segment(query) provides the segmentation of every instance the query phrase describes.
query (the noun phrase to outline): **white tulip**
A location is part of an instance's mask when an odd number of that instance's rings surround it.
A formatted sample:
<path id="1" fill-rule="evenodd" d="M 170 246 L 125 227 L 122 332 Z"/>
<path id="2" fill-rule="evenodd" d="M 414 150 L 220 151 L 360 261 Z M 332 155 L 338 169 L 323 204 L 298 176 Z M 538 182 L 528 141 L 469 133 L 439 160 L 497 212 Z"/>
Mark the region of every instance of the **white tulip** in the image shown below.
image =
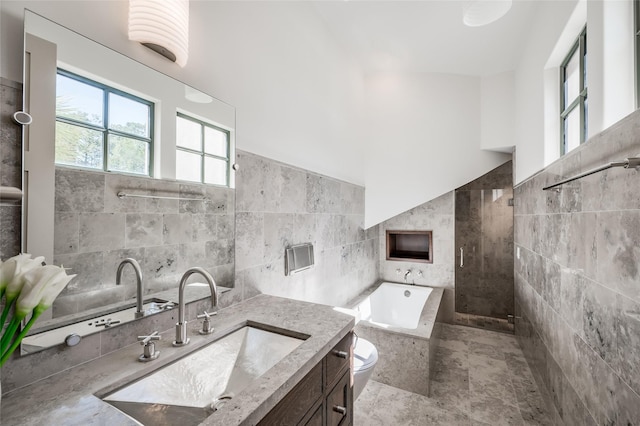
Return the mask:
<path id="1" fill-rule="evenodd" d="M 36 309 L 41 312 L 50 307 L 55 299 L 75 275 L 68 276 L 64 268 L 52 265 L 48 265 L 32 269 L 24 273 L 24 285 L 16 303 L 16 316 L 20 317 L 24 317 Z"/>
<path id="2" fill-rule="evenodd" d="M 6 283 L 5 300 L 5 306 L 0 317 L 0 330 L 4 327 L 5 321 L 12 310 L 14 314 L 5 329 L 0 340 L 0 367 L 6 362 L 41 314 L 50 307 L 55 299 L 75 275 L 68 276 L 64 268 L 52 265 L 42 266 L 44 258 L 38 257 L 32 260 L 29 254 L 15 256 L 0 265 L 0 282 Z M 22 322 L 31 313 L 31 317 L 17 335 L 18 329 Z M 0 297 L 2 297 L 2 288 L 0 288 Z"/>
<path id="3" fill-rule="evenodd" d="M 34 268 L 42 266 L 42 262 L 44 261 L 44 257 L 40 256 L 32 260 L 30 254 L 20 254 L 9 259 L 7 262 L 13 259 L 16 261 L 16 266 L 13 278 L 8 284 L 6 288 L 6 296 L 8 300 L 12 300 L 19 295 L 24 284 L 24 274 L 28 271 Z"/>
<path id="4" fill-rule="evenodd" d="M 0 292 L 3 292 L 14 277 L 17 263 L 15 259 L 9 259 L 4 262 L 0 262 Z"/>

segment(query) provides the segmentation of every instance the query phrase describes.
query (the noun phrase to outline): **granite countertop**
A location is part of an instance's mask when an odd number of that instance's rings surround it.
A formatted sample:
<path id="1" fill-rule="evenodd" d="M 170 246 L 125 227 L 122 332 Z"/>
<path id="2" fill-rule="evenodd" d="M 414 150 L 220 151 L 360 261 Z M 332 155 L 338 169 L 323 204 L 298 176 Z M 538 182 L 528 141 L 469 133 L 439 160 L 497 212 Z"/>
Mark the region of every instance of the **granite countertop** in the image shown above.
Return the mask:
<path id="1" fill-rule="evenodd" d="M 189 346 L 175 348 L 171 344 L 175 336 L 174 327 L 162 333 L 162 340 L 156 342 L 156 347 L 161 353 L 157 360 L 147 363 L 141 363 L 136 360 L 142 352 L 140 344 L 133 344 L 89 362 L 46 378 L 3 396 L 0 417 L 2 425 L 77 425 L 98 424 L 139 425 L 137 422 L 94 395 L 106 388 L 112 388 L 144 375 L 217 339 L 239 324 L 250 321 L 311 336 L 302 344 L 223 407 L 205 420 L 201 425 L 244 425 L 255 424 L 277 404 L 354 326 L 354 317 L 336 311 L 330 306 L 316 304 L 264 295 L 260 295 L 240 303 L 220 310 L 217 316 L 212 317 L 212 325 L 217 331 L 205 337 L 197 333 L 202 321 L 193 321 L 188 324 Z"/>

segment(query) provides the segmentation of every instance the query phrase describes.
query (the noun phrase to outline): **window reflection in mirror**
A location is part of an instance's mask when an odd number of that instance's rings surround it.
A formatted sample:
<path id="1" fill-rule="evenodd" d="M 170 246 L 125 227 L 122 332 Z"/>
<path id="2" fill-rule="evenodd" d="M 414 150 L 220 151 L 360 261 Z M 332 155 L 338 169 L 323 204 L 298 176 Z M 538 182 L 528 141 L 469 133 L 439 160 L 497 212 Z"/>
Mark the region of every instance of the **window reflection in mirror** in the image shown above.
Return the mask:
<path id="1" fill-rule="evenodd" d="M 152 102 L 59 68 L 56 80 L 56 121 L 55 160 L 56 164 L 150 176 L 151 153 L 153 152 L 153 120 L 154 106 Z"/>
<path id="2" fill-rule="evenodd" d="M 229 186 L 230 161 L 229 154 L 229 132 L 214 125 L 179 112 L 177 116 L 176 135 L 176 179 L 225 186 Z"/>

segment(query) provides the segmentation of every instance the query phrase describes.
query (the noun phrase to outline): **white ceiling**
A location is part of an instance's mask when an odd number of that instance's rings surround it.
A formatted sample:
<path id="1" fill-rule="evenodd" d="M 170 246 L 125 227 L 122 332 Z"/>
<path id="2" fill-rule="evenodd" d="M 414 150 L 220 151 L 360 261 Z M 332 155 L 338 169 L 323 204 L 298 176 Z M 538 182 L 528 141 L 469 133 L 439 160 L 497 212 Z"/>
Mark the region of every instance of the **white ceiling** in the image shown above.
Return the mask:
<path id="1" fill-rule="evenodd" d="M 521 45 L 528 31 L 536 6 L 536 0 L 514 0 L 512 8 L 504 17 L 484 27 L 466 27 L 462 21 L 462 11 L 465 1 L 451 0 L 392 1 L 324 1 L 314 2 L 315 8 L 334 35 L 359 62 L 365 71 L 432 72 L 471 75 L 489 75 L 515 69 L 521 50 Z"/>

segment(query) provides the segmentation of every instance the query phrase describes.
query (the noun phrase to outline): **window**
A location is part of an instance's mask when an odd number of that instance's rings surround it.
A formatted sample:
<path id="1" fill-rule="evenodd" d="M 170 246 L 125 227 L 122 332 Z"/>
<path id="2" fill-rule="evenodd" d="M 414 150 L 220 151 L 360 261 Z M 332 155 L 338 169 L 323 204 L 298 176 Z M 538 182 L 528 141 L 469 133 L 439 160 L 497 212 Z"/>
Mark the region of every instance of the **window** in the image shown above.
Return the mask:
<path id="1" fill-rule="evenodd" d="M 587 60 L 586 27 L 581 33 L 561 66 L 561 83 L 562 87 L 561 102 L 561 153 L 564 155 L 584 142 L 588 136 L 587 118 L 588 114 L 587 91 L 587 73 L 586 68 Z"/>
<path id="2" fill-rule="evenodd" d="M 229 186 L 230 161 L 229 136 L 228 131 L 178 112 L 177 116 L 176 161 L 176 179 L 225 186 Z"/>
<path id="3" fill-rule="evenodd" d="M 57 74 L 56 89 L 56 116 L 55 163 L 59 164 L 108 171 L 114 171 L 151 176 L 151 162 L 153 147 L 153 103 L 135 96 L 66 71 L 59 69 Z"/>

